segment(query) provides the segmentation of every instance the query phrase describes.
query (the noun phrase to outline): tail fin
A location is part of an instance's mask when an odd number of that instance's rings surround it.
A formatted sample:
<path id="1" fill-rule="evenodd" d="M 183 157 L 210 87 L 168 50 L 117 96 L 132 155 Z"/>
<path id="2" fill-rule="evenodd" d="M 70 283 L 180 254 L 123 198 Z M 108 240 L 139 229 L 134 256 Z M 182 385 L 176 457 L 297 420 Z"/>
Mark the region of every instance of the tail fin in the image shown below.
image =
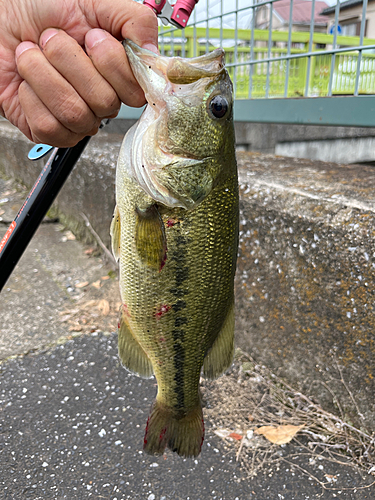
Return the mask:
<path id="1" fill-rule="evenodd" d="M 204 425 L 202 409 L 199 400 L 196 406 L 191 411 L 181 418 L 176 418 L 171 409 L 164 406 L 156 400 L 153 405 L 147 423 L 144 440 L 144 450 L 149 454 L 162 454 L 167 447 L 182 457 L 194 457 L 199 456 L 204 437 Z"/>

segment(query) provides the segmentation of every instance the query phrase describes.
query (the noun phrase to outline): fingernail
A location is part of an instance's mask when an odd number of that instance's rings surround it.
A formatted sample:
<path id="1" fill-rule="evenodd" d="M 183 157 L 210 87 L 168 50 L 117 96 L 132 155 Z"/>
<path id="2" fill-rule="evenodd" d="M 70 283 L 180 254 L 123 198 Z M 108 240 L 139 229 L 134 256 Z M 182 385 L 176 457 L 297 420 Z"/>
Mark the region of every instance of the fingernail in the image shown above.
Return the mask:
<path id="1" fill-rule="evenodd" d="M 58 30 L 57 30 L 53 28 L 48 28 L 50 29 L 46 29 L 42 34 L 39 41 L 41 48 L 43 49 L 49 40 L 58 33 Z"/>
<path id="2" fill-rule="evenodd" d="M 95 46 L 107 39 L 108 39 L 108 35 L 106 31 L 105 31 L 101 29 L 97 28 L 91 30 L 87 32 L 85 39 L 85 44 L 88 49 L 92 49 Z"/>
<path id="3" fill-rule="evenodd" d="M 15 54 L 16 59 L 18 59 L 21 54 L 27 50 L 34 48 L 39 48 L 36 44 L 32 42 L 27 41 L 21 43 L 16 47 Z"/>
<path id="4" fill-rule="evenodd" d="M 160 53 L 157 46 L 151 43 L 147 43 L 143 45 L 142 44 L 142 48 L 144 48 L 153 52 L 159 55 Z"/>

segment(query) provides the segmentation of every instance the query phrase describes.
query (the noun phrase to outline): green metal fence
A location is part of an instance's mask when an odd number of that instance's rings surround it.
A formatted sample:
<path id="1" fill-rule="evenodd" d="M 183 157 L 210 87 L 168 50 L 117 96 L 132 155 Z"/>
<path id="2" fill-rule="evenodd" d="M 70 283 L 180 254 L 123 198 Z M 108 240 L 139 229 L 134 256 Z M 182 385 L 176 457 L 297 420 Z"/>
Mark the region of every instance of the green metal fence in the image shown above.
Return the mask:
<path id="1" fill-rule="evenodd" d="M 208 34 L 210 50 L 222 46 L 224 41 L 236 41 L 236 45 L 226 47 L 226 64 L 235 85 L 235 96 L 239 99 L 266 97 L 296 97 L 305 95 L 309 59 L 308 55 L 312 53 L 308 86 L 308 96 L 329 96 L 330 72 L 334 55 L 316 47 L 333 46 L 334 36 L 314 32 L 313 39 L 313 50 L 309 52 L 309 33 L 301 32 L 291 32 L 290 43 L 300 47 L 287 49 L 288 39 L 288 32 L 275 31 L 270 34 L 268 30 L 243 30 L 208 28 L 189 28 L 182 31 L 160 28 L 160 48 L 162 53 L 169 56 L 193 57 L 204 54 L 207 49 L 205 40 Z M 345 52 L 336 53 L 333 75 L 332 95 L 354 95 L 358 61 L 358 53 L 350 47 L 359 47 L 360 37 L 337 37 L 337 44 L 346 47 Z M 358 94 L 375 94 L 375 53 L 364 52 L 361 61 Z M 367 39 L 363 41 L 365 47 L 375 48 L 375 39 Z M 273 46 L 270 50 L 271 57 L 268 48 L 260 45 L 271 38 Z"/>
<path id="2" fill-rule="evenodd" d="M 285 30 L 273 28 L 275 5 L 280 0 L 200 0 L 185 30 L 160 26 L 159 46 L 162 53 L 171 56 L 193 57 L 222 46 L 226 53 L 226 66 L 232 77 L 236 99 L 234 108 L 236 121 L 315 124 L 358 126 L 375 126 L 375 39 L 365 38 L 365 31 L 368 0 L 363 0 L 359 37 L 338 36 L 339 15 L 342 2 L 338 1 L 335 10 L 335 18 L 330 35 L 321 32 L 314 26 L 315 0 L 307 2 L 311 7 L 311 21 L 305 32 L 292 30 L 292 17 L 294 2 L 290 0 L 289 25 Z M 258 29 L 257 20 L 258 9 L 267 6 L 269 14 L 267 29 Z M 120 116 L 137 116 L 133 111 L 128 110 Z"/>

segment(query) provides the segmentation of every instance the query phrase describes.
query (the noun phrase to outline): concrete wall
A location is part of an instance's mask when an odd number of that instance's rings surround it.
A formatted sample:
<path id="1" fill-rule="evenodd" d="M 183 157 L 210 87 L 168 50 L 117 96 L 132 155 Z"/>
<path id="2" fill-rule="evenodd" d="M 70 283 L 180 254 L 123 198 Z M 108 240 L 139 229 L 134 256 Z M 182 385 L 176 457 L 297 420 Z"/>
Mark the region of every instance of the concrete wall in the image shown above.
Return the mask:
<path id="1" fill-rule="evenodd" d="M 254 151 L 293 157 L 297 157 L 325 161 L 333 161 L 345 163 L 370 162 L 375 161 L 375 128 L 337 127 L 302 125 L 291 125 L 235 122 L 237 150 L 242 151 Z M 135 121 L 118 119 L 113 121 L 104 129 L 107 134 L 120 134 L 124 135 L 126 131 Z"/>
<path id="2" fill-rule="evenodd" d="M 324 407 L 334 408 L 336 404 L 332 395 L 336 395 L 350 421 L 375 429 L 375 317 L 374 313 L 375 245 L 375 170 L 371 167 L 355 165 L 351 166 L 257 154 L 242 153 L 238 155 L 239 164 L 241 209 L 240 246 L 236 282 L 238 344 L 263 363 L 316 397 Z M 347 383 L 360 409 L 356 408 L 344 383 Z"/>
<path id="3" fill-rule="evenodd" d="M 287 156 L 305 158 L 316 160 L 341 162 L 345 163 L 366 162 L 375 162 L 375 151 L 374 147 L 375 133 L 375 128 L 336 127 L 320 126 L 249 123 L 235 123 L 237 145 L 240 150 L 249 151 L 256 151 L 273 154 L 279 154 Z"/>
<path id="4" fill-rule="evenodd" d="M 330 139 L 320 140 L 311 140 L 277 143 L 275 147 L 275 154 L 283 156 L 299 158 L 306 158 L 341 163 L 371 163 L 375 161 L 375 137 L 361 137 L 357 138 Z"/>

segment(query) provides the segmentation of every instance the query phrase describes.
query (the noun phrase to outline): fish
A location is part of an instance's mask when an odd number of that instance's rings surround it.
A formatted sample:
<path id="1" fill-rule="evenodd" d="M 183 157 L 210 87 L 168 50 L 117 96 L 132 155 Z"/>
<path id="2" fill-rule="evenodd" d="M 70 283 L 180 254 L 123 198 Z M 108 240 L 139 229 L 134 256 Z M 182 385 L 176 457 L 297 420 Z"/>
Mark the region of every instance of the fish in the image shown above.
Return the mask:
<path id="1" fill-rule="evenodd" d="M 163 454 L 167 447 L 182 457 L 195 457 L 200 454 L 204 436 L 204 424 L 199 386 L 201 374 L 210 379 L 216 378 L 231 366 L 234 349 L 234 282 L 238 245 L 239 201 L 233 118 L 233 95 L 232 84 L 224 63 L 224 50 L 218 49 L 196 58 L 166 57 L 140 47 L 126 39 L 123 43 L 134 76 L 145 93 L 147 105 L 140 119 L 125 135 L 119 154 L 116 172 L 116 205 L 111 225 L 112 252 L 119 263 L 119 279 L 121 306 L 118 330 L 118 346 L 121 363 L 128 370 L 144 378 L 155 376 L 158 389 L 146 426 L 143 448 L 149 455 Z"/>

